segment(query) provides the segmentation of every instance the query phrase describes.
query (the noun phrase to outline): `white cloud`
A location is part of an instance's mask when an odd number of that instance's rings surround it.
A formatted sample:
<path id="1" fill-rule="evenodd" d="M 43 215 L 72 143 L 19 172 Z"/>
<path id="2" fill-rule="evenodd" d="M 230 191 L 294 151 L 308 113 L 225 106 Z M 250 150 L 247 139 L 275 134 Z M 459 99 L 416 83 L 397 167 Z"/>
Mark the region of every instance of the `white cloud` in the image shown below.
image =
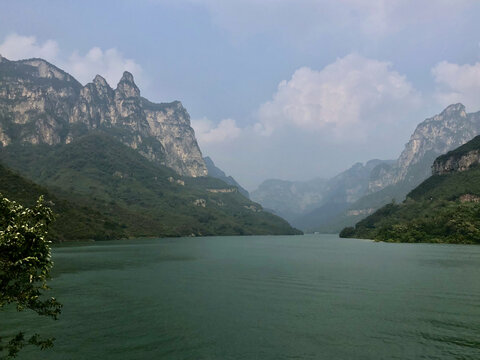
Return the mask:
<path id="1" fill-rule="evenodd" d="M 266 178 L 307 178 L 332 176 L 358 161 L 366 161 L 372 158 L 396 158 L 415 127 L 424 117 L 419 94 L 405 77 L 392 69 L 392 64 L 351 54 L 319 70 L 304 67 L 296 70 L 290 79 L 281 81 L 271 100 L 263 104 L 254 115 L 257 122 L 252 126 L 239 127 L 235 122 L 215 124 L 205 119 L 192 121 L 203 152 L 212 157 L 219 167 L 236 178 L 240 183 L 250 189 Z M 234 134 L 230 138 L 224 134 Z"/>
<path id="2" fill-rule="evenodd" d="M 145 86 L 145 80 L 142 76 L 142 67 L 132 59 L 127 58 L 115 48 L 104 50 L 98 47 L 91 48 L 85 55 L 81 55 L 78 51 L 66 56 L 61 52 L 58 43 L 54 40 L 47 40 L 42 43 L 38 41 L 35 36 L 24 36 L 16 34 L 9 34 L 0 45 L 0 54 L 5 57 L 11 60 L 17 60 L 35 57 L 42 58 L 50 62 L 68 72 L 83 84 L 92 81 L 96 74 L 101 74 L 114 88 L 125 70 L 134 74 L 136 81 L 143 86 Z"/>
<path id="3" fill-rule="evenodd" d="M 443 61 L 435 66 L 432 70 L 432 74 L 437 85 L 435 96 L 436 100 L 443 106 L 447 106 L 453 103 L 461 102 L 471 111 L 477 111 L 480 107 L 480 61 L 472 65 L 467 64 L 460 65 Z"/>
<path id="4" fill-rule="evenodd" d="M 36 37 L 32 36 L 23 36 L 16 34 L 11 34 L 5 37 L 4 42 L 0 44 L 0 54 L 8 59 L 15 60 L 31 58 L 36 57 L 45 59 L 49 61 L 55 61 L 59 53 L 59 48 L 57 42 L 53 40 L 48 40 L 41 44 L 37 43 Z"/>
<path id="5" fill-rule="evenodd" d="M 241 135 L 242 131 L 236 124 L 235 120 L 231 119 L 225 119 L 221 120 L 218 124 L 214 124 L 211 120 L 204 118 L 200 119 L 192 119 L 191 124 L 195 131 L 196 137 L 200 144 L 200 145 L 215 144 L 221 143 L 232 140 L 237 138 Z"/>
<path id="6" fill-rule="evenodd" d="M 142 77 L 142 67 L 132 59 L 125 58 L 117 49 L 113 48 L 104 51 L 98 47 L 94 47 L 89 50 L 85 56 L 81 56 L 78 52 L 74 52 L 69 58 L 65 68 L 83 84 L 92 80 L 96 74 L 101 74 L 111 85 L 115 85 L 121 77 L 124 71 L 130 71 L 137 79 Z"/>
<path id="7" fill-rule="evenodd" d="M 319 71 L 313 70 L 306 67 L 296 70 L 291 79 L 282 81 L 272 99 L 261 106 L 258 113 L 259 121 L 255 126 L 257 130 L 266 135 L 270 134 L 279 128 L 287 126 L 298 128 L 308 131 L 328 130 L 332 134 L 338 137 L 360 136 L 366 132 L 372 127 L 385 125 L 402 121 L 405 115 L 419 104 L 420 95 L 404 77 L 392 69 L 390 63 L 366 58 L 356 54 L 351 54 L 338 60 Z"/>

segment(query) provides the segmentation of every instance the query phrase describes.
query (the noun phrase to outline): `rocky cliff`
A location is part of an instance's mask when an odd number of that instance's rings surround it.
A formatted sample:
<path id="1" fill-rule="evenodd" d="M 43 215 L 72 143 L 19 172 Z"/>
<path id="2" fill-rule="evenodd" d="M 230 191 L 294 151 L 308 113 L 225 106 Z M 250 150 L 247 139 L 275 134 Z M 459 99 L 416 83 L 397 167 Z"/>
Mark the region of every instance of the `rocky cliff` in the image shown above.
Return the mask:
<path id="1" fill-rule="evenodd" d="M 209 177 L 210 176 L 219 179 L 230 185 L 237 187 L 239 192 L 243 195 L 248 198 L 250 198 L 250 196 L 247 190 L 242 187 L 232 176 L 227 176 L 224 171 L 217 167 L 211 158 L 207 156 L 207 157 L 204 158 L 205 163 L 207 167 Z"/>
<path id="2" fill-rule="evenodd" d="M 480 244 L 480 218 L 479 214 L 480 192 L 480 142 L 479 135 L 462 146 L 439 157 L 433 163 L 431 176 L 407 194 L 406 200 L 399 204 L 391 202 L 357 223 L 354 227 L 346 227 L 340 232 L 340 237 L 368 238 L 382 241 L 397 242 L 434 242 Z"/>
<path id="3" fill-rule="evenodd" d="M 195 177 L 207 175 L 207 169 L 190 123 L 189 115 L 180 102 L 155 104 L 140 96 L 140 90 L 136 85 L 132 75 L 126 71 L 115 89 L 112 89 L 103 77 L 97 75 L 91 83 L 83 86 L 70 75 L 42 59 L 33 59 L 17 61 L 10 61 L 0 56 L 0 145 L 5 146 L 15 143 L 45 144 L 52 145 L 69 143 L 79 137 L 95 130 L 107 132 L 149 159 L 171 168 L 181 175 Z"/>
<path id="4" fill-rule="evenodd" d="M 479 135 L 466 144 L 444 155 L 437 158 L 432 165 L 432 175 L 443 175 L 455 172 L 461 172 L 466 171 L 475 166 L 480 165 L 480 137 Z"/>
<path id="5" fill-rule="evenodd" d="M 336 232 L 346 226 L 350 226 L 394 199 L 401 202 L 408 193 L 431 175 L 431 168 L 436 157 L 467 142 L 480 133 L 480 112 L 468 114 L 462 104 L 454 104 L 449 106 L 439 114 L 425 120 L 419 124 L 396 162 L 380 164 L 372 170 L 367 193 L 355 202 L 345 211 L 332 219 L 324 226 L 318 226 L 315 230 L 325 232 Z"/>
<path id="6" fill-rule="evenodd" d="M 369 185 L 369 194 L 383 189 L 390 185 L 394 185 L 400 182 L 405 181 L 413 184 L 412 188 L 430 175 L 430 169 L 431 165 L 437 156 L 457 147 L 467 142 L 480 133 L 480 112 L 468 114 L 463 104 L 454 104 L 449 106 L 439 114 L 427 119 L 418 125 L 397 161 L 395 165 L 388 168 L 383 167 L 375 170 Z"/>

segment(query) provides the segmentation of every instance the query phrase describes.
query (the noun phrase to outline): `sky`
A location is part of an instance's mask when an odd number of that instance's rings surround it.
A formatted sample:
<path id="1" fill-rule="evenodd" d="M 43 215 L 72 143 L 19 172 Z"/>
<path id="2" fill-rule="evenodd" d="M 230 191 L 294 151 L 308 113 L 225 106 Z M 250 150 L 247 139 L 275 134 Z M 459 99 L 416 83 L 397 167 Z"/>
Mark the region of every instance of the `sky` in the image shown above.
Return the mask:
<path id="1" fill-rule="evenodd" d="M 34 57 L 44 58 L 65 70 L 85 84 L 101 73 L 114 88 L 125 70 L 132 72 L 143 96 L 154 102 L 181 101 L 188 111 L 202 152 L 249 190 L 253 190 L 265 179 L 303 180 L 331 177 L 357 163 L 375 158 L 396 159 L 419 122 L 440 112 L 451 103 L 462 102 L 470 113 L 480 109 L 480 1 L 474 0 L 121 0 L 109 1 L 3 0 L 0 15 L 0 54 L 12 60 Z"/>

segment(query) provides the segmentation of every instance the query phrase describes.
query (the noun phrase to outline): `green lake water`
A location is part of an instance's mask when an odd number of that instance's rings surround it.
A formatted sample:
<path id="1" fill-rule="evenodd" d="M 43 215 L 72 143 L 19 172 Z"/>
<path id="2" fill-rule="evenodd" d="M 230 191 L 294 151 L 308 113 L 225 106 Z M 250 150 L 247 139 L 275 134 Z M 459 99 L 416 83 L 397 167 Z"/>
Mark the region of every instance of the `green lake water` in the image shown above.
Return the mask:
<path id="1" fill-rule="evenodd" d="M 416 244 L 390 244 L 351 239 L 341 239 L 333 235 L 312 235 L 308 236 L 277 236 L 144 239 L 93 243 L 86 245 L 56 247 L 54 253 L 55 268 L 51 293 L 65 305 L 58 321 L 12 312 L 1 312 L 0 332 L 4 333 L 19 328 L 57 337 L 52 350 L 25 349 L 17 359 L 99 359 L 103 360 L 136 359 L 444 359 L 480 359 L 480 246 Z"/>

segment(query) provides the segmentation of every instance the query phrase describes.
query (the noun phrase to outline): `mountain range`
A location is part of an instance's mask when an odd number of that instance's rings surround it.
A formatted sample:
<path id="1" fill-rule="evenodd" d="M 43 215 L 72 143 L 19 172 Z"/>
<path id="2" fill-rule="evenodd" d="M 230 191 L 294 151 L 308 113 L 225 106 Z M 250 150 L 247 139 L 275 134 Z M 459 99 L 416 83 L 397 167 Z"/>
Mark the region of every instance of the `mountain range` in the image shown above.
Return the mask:
<path id="1" fill-rule="evenodd" d="M 42 59 L 10 61 L 0 56 L 0 160 L 5 170 L 0 192 L 7 194 L 14 200 L 25 202 L 25 197 L 14 191 L 13 178 L 25 185 L 26 193 L 34 194 L 45 193 L 51 202 L 64 204 L 74 212 L 93 215 L 69 220 L 75 222 L 79 231 L 69 233 L 64 215 L 58 216 L 59 225 L 56 232 L 60 240 L 153 236 L 268 234 L 300 234 L 281 218 L 263 210 L 262 206 L 241 195 L 238 184 L 210 177 L 192 128 L 188 113 L 180 102 L 155 104 L 142 97 L 132 75 L 126 71 L 114 90 L 99 74 L 91 83 L 84 86 L 67 73 Z M 89 228 L 89 223 L 98 224 Z"/>
<path id="2" fill-rule="evenodd" d="M 435 242 L 458 243 L 480 243 L 480 167 L 480 135 L 454 150 L 436 158 L 431 168 L 431 176 L 410 192 L 402 203 L 389 203 L 359 222 L 353 227 L 348 227 L 342 230 L 339 236 L 344 237 L 364 238 L 395 242 Z"/>
<path id="3" fill-rule="evenodd" d="M 357 164 L 345 172 L 339 175 L 346 180 L 338 184 L 343 192 L 352 196 L 344 196 L 345 201 L 340 207 L 338 202 L 330 202 L 323 200 L 332 196 L 332 188 L 324 187 L 318 188 L 317 192 L 309 195 L 310 205 L 302 211 L 296 204 L 304 199 L 303 194 L 294 194 L 290 200 L 293 206 L 280 206 L 272 202 L 271 198 L 275 200 L 283 193 L 270 186 L 272 179 L 264 183 L 258 189 L 252 193 L 252 198 L 275 212 L 285 216 L 292 224 L 306 231 L 330 232 L 334 233 L 340 231 L 343 227 L 352 225 L 394 199 L 401 202 L 408 193 L 430 175 L 430 169 L 436 157 L 465 143 L 480 133 L 480 112 L 467 113 L 463 104 L 454 104 L 449 106 L 439 114 L 425 120 L 419 124 L 397 160 L 389 161 L 368 162 L 360 173 L 354 169 L 360 169 L 361 164 Z M 338 176 L 328 180 L 322 180 L 324 184 L 329 181 L 334 183 Z M 290 208 L 296 211 L 293 218 L 288 212 Z M 356 188 L 347 185 L 358 184 Z"/>

